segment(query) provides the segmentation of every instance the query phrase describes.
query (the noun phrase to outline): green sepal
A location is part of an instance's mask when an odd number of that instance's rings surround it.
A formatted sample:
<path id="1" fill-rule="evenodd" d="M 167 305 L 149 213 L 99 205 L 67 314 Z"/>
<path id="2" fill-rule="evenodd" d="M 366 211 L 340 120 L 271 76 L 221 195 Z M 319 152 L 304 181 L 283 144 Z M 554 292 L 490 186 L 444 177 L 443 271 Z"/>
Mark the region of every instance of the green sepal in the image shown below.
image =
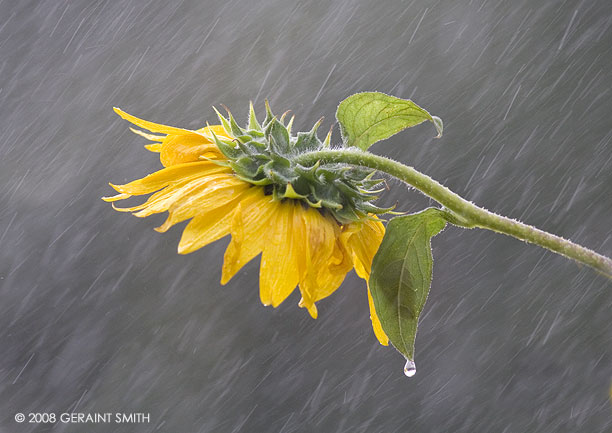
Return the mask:
<path id="1" fill-rule="evenodd" d="M 395 348 L 409 360 L 414 361 L 414 346 L 418 321 L 430 289 L 433 263 L 431 248 L 431 238 L 443 230 L 447 222 L 443 212 L 436 208 L 429 208 L 420 212 L 391 219 L 386 228 L 386 233 L 373 261 L 369 285 L 377 315 L 384 331 Z"/>
<path id="2" fill-rule="evenodd" d="M 234 160 L 243 155 L 243 151 L 239 147 L 235 145 L 236 143 L 230 141 L 222 140 L 210 129 L 210 131 L 217 146 L 224 156 L 231 160 Z"/>
<path id="3" fill-rule="evenodd" d="M 242 180 L 251 184 L 259 186 L 264 186 L 268 185 L 273 184 L 272 180 L 268 178 L 264 178 L 257 180 L 253 179 L 249 177 L 242 176 L 237 174 L 237 177 Z"/>
<path id="4" fill-rule="evenodd" d="M 297 139 L 294 146 L 297 152 L 304 152 L 313 151 L 325 147 L 323 143 L 319 139 L 317 136 L 317 131 L 322 121 L 322 118 L 314 124 L 314 125 L 310 132 L 299 132 L 297 135 Z"/>
<path id="5" fill-rule="evenodd" d="M 309 130 L 309 132 L 312 136 L 316 136 L 317 131 L 321 124 L 324 119 L 324 117 L 321 117 L 313 126 L 310 132 Z"/>
<path id="6" fill-rule="evenodd" d="M 313 207 L 314 208 L 322 208 L 322 200 L 318 200 L 317 202 L 312 202 L 309 198 L 305 198 L 305 199 L 309 206 Z"/>
<path id="7" fill-rule="evenodd" d="M 359 190 L 348 184 L 344 181 L 340 179 L 336 179 L 332 182 L 336 188 L 346 196 L 352 198 L 358 198 L 362 200 L 366 200 L 373 199 L 372 195 L 360 192 Z"/>
<path id="8" fill-rule="evenodd" d="M 256 163 L 249 157 L 242 157 L 230 163 L 232 169 L 237 173 L 245 177 L 251 178 L 255 178 L 261 170 L 261 166 Z"/>
<path id="9" fill-rule="evenodd" d="M 249 133 L 253 131 L 261 131 L 261 126 L 257 120 L 254 108 L 252 101 L 250 101 L 249 116 L 249 121 L 248 125 Z"/>
<path id="10" fill-rule="evenodd" d="M 366 189 L 358 187 L 357 190 L 362 193 L 365 194 L 378 194 L 385 191 L 386 188 L 381 188 L 374 190 L 370 189 Z"/>
<path id="11" fill-rule="evenodd" d="M 323 199 L 319 199 L 317 203 L 319 203 L 323 205 L 321 206 L 327 207 L 331 209 L 339 210 L 343 209 L 343 205 L 333 201 Z"/>
<path id="12" fill-rule="evenodd" d="M 295 117 L 296 116 L 292 116 L 288 123 L 286 127 L 288 134 L 291 135 L 291 132 Z"/>
<path id="13" fill-rule="evenodd" d="M 265 137 L 265 135 L 262 131 L 249 129 L 246 133 L 254 139 L 257 139 Z"/>
<path id="14" fill-rule="evenodd" d="M 232 136 L 232 130 L 229 122 L 213 105 L 213 109 L 217 115 L 218 118 L 221 123 L 222 126 L 228 136 Z"/>
<path id="15" fill-rule="evenodd" d="M 243 144 L 252 143 L 253 137 L 249 135 L 242 135 L 238 136 L 234 136 L 236 140 L 240 141 Z"/>
<path id="16" fill-rule="evenodd" d="M 284 192 L 283 197 L 284 198 L 299 199 L 303 199 L 307 197 L 307 195 L 300 194 L 296 192 L 291 183 L 288 183 Z"/>
<path id="17" fill-rule="evenodd" d="M 247 130 L 243 130 L 237 123 L 230 111 L 226 108 L 227 114 L 228 112 L 230 126 L 232 134 L 235 138 L 237 138 L 245 135 Z M 247 141 L 250 141 L 250 137 L 247 136 Z"/>
<path id="18" fill-rule="evenodd" d="M 353 221 L 361 220 L 367 215 L 359 211 L 353 207 L 345 206 L 339 210 L 337 210 L 335 216 L 341 224 L 345 224 L 349 223 Z"/>
<path id="19" fill-rule="evenodd" d="M 323 142 L 323 147 L 325 148 L 329 148 L 331 143 L 331 139 L 334 125 L 332 125 L 332 126 L 330 129 Z"/>
<path id="20" fill-rule="evenodd" d="M 370 180 L 365 180 L 361 182 L 362 187 L 365 189 L 369 190 L 382 184 L 384 184 L 384 179 L 372 179 Z M 380 188 L 379 190 L 372 190 L 373 193 L 376 193 L 381 192 L 389 188 L 385 186 L 384 188 Z"/>
<path id="21" fill-rule="evenodd" d="M 317 178 L 316 177 L 316 173 L 320 166 L 320 161 L 317 161 L 314 166 L 309 167 L 305 167 L 299 164 L 296 164 L 295 169 L 296 173 L 306 178 L 311 181 L 312 181 Z"/>
<path id="22" fill-rule="evenodd" d="M 278 167 L 284 169 L 288 169 L 292 167 L 291 161 L 288 159 L 278 154 L 270 154 L 268 157 L 270 161 L 272 161 L 275 167 Z"/>
<path id="23" fill-rule="evenodd" d="M 359 210 L 364 211 L 367 213 L 378 214 L 382 214 L 394 212 L 393 211 L 394 208 L 395 210 L 395 206 L 389 207 L 385 207 L 385 208 L 377 206 L 369 202 L 365 202 L 360 205 Z"/>
<path id="24" fill-rule="evenodd" d="M 291 147 L 290 142 L 290 138 L 287 130 L 285 126 L 279 121 L 274 117 L 268 124 L 265 131 L 265 135 L 268 140 L 270 144 L 270 150 L 275 153 L 284 155 L 289 153 Z"/>
<path id="25" fill-rule="evenodd" d="M 297 139 L 294 145 L 295 150 L 298 152 L 306 152 L 315 150 L 319 148 L 320 143 L 317 137 L 305 132 L 299 132 L 297 135 Z"/>
<path id="26" fill-rule="evenodd" d="M 265 128 L 275 117 L 271 110 L 269 103 L 270 102 L 266 99 L 265 101 L 266 117 L 264 121 L 263 127 Z"/>
<path id="27" fill-rule="evenodd" d="M 201 155 L 197 158 L 202 161 L 207 161 L 222 167 L 231 167 L 231 162 L 228 160 L 218 160 L 206 157 L 206 156 Z"/>
<path id="28" fill-rule="evenodd" d="M 283 186 L 291 182 L 295 181 L 297 177 L 295 175 L 290 169 L 289 166 L 285 165 L 281 160 L 273 160 L 263 165 L 263 172 L 267 178 L 271 179 L 275 183 Z"/>
<path id="29" fill-rule="evenodd" d="M 285 121 L 284 123 L 286 117 L 291 111 L 292 110 L 287 110 L 280 116 L 279 120 L 281 123 L 281 124 L 285 125 Z"/>
<path id="30" fill-rule="evenodd" d="M 236 139 L 232 141 L 242 150 L 245 155 L 252 156 L 253 152 L 250 146 L 247 145 L 248 142 L 246 143 L 239 139 Z"/>

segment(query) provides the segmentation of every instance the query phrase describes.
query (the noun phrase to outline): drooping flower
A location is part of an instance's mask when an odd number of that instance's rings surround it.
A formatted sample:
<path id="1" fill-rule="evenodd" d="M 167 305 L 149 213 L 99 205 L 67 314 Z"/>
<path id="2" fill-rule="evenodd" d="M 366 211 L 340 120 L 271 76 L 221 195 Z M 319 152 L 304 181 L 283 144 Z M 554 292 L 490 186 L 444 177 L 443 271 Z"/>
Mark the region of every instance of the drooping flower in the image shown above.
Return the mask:
<path id="1" fill-rule="evenodd" d="M 248 126 L 244 129 L 238 126 L 230 113 L 227 119 L 218 113 L 221 124 L 194 130 L 171 127 L 142 120 L 115 108 L 116 114 L 148 132 L 129 128 L 154 143 L 144 146 L 150 151 L 159 153 L 163 169 L 124 185 L 110 185 L 120 194 L 102 199 L 112 202 L 140 195 L 152 194 L 144 203 L 131 207 L 114 209 L 142 217 L 168 211 L 168 218 L 156 231 L 164 232 L 177 223 L 188 220 L 178 246 L 179 254 L 190 253 L 229 234 L 231 239 L 224 256 L 221 283 L 225 284 L 247 263 L 261 253 L 259 281 L 261 303 L 278 307 L 298 286 L 302 297 L 298 305 L 306 308 L 313 318 L 318 317 L 316 302 L 332 294 L 341 284 L 348 272 L 355 267 L 358 277 L 368 280 L 373 258 L 384 236 L 384 226 L 376 216 L 390 210 L 377 207 L 372 202 L 376 198 L 373 188 L 380 184 L 372 170 L 352 167 L 340 164 L 304 166 L 295 161 L 297 155 L 329 147 L 331 131 L 323 142 L 316 136 L 318 122 L 310 132 L 291 135 L 292 118 L 285 126 L 284 116 L 277 120 L 266 103 L 267 113 L 265 121 L 260 125 L 251 106 Z M 381 344 L 388 345 L 388 340 L 378 320 L 368 287 L 367 293 L 374 332 Z"/>

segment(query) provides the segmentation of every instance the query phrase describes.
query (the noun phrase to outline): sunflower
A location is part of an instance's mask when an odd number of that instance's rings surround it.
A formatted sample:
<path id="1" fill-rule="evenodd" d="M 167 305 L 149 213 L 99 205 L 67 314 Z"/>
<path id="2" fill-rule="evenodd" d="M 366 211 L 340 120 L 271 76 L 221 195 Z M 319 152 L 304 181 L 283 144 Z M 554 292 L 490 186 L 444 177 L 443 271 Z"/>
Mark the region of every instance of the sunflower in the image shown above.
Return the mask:
<path id="1" fill-rule="evenodd" d="M 164 232 L 177 223 L 188 220 L 178 246 L 178 254 L 190 253 L 230 234 L 231 240 L 224 254 L 221 284 L 226 284 L 243 266 L 261 253 L 259 280 L 260 298 L 263 304 L 278 307 L 298 286 L 301 294 L 300 307 L 305 307 L 313 318 L 318 317 L 316 302 L 332 294 L 341 284 L 348 272 L 354 268 L 358 276 L 368 281 L 373 258 L 384 236 L 385 227 L 375 215 L 390 211 L 372 204 L 380 179 L 373 179 L 374 171 L 340 165 L 305 167 L 295 162 L 296 155 L 329 146 L 331 131 L 323 142 L 315 135 L 320 121 L 308 132 L 291 136 L 292 119 L 285 125 L 285 114 L 278 120 L 266 104 L 266 120 L 260 125 L 251 106 L 248 127 L 239 128 L 230 112 L 228 119 L 218 113 L 221 124 L 190 130 L 158 124 L 140 119 L 115 108 L 117 114 L 143 130 L 129 129 L 154 143 L 144 146 L 149 150 L 160 154 L 160 160 L 164 168 L 145 177 L 123 185 L 111 185 L 119 194 L 102 200 L 113 202 L 135 196 L 151 194 L 144 203 L 131 207 L 114 209 L 141 217 L 168 211 L 168 218 L 156 231 Z M 376 314 L 369 287 L 367 293 L 374 333 L 381 344 L 388 345 L 388 340 Z"/>

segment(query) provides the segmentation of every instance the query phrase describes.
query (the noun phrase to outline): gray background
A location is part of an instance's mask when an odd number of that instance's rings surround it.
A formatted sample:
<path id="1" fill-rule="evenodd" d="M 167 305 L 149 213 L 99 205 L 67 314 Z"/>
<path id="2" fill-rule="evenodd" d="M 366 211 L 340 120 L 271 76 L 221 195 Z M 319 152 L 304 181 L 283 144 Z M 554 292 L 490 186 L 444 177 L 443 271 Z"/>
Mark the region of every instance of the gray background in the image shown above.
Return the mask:
<path id="1" fill-rule="evenodd" d="M 327 130 L 339 101 L 356 91 L 379 90 L 414 100 L 445 120 L 445 137 L 435 141 L 432 125 L 421 125 L 372 148 L 418 168 L 474 202 L 612 255 L 611 223 L 612 147 L 612 7 L 609 0 L 559 1 L 301 1 L 2 1 L 0 9 L 0 431 L 187 432 L 604 432 L 612 430 L 612 409 L 609 399 L 612 370 L 611 283 L 602 276 L 546 251 L 488 231 L 449 229 L 434 239 L 434 282 L 417 338 L 417 376 L 404 378 L 402 357 L 377 343 L 370 328 L 364 284 L 351 272 L 340 290 L 319 305 L 320 317 L 316 322 L 297 306 L 297 293 L 276 310 L 259 305 L 256 259 L 226 286 L 218 284 L 226 238 L 187 257 L 175 254 L 181 226 L 162 236 L 151 230 L 166 218 L 162 215 L 143 220 L 115 212 L 98 198 L 112 193 L 106 182 L 123 183 L 158 169 L 159 161 L 111 110 L 113 104 L 149 120 L 196 129 L 215 119 L 211 106 L 225 104 L 244 120 L 249 99 L 254 99 L 260 113 L 266 96 L 278 113 L 291 108 L 297 115 L 296 126 L 305 130 L 323 114 Z M 82 426 L 15 424 L 15 412 L 150 412 L 151 424 Z M 385 202 L 401 201 L 401 210 L 417 211 L 430 202 L 393 181 Z"/>

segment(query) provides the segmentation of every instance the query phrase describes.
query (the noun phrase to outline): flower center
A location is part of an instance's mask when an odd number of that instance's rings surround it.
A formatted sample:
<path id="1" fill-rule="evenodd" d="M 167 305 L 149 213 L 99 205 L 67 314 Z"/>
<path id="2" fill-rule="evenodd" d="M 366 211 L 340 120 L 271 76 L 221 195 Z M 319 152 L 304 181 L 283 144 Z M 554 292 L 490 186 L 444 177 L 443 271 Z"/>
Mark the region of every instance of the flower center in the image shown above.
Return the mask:
<path id="1" fill-rule="evenodd" d="M 235 138 L 231 141 L 214 136 L 215 141 L 220 150 L 228 159 L 228 163 L 237 177 L 251 184 L 262 186 L 277 200 L 292 199 L 301 201 L 314 208 L 327 209 L 341 225 L 366 218 L 371 214 L 382 214 L 392 210 L 374 205 L 382 180 L 374 178 L 375 170 L 352 166 L 345 164 L 315 164 L 311 166 L 304 166 L 295 161 L 296 157 L 305 153 L 314 152 L 328 148 L 331 140 L 331 130 L 323 142 L 317 137 L 317 130 L 321 121 L 317 122 L 309 132 L 298 132 L 296 136 L 291 134 L 292 119 L 285 125 L 286 113 L 277 120 L 266 101 L 266 118 L 261 125 L 257 120 L 251 103 L 249 121 L 246 128 L 239 127 L 229 110 L 227 119 L 217 111 L 220 120 L 227 133 Z"/>

